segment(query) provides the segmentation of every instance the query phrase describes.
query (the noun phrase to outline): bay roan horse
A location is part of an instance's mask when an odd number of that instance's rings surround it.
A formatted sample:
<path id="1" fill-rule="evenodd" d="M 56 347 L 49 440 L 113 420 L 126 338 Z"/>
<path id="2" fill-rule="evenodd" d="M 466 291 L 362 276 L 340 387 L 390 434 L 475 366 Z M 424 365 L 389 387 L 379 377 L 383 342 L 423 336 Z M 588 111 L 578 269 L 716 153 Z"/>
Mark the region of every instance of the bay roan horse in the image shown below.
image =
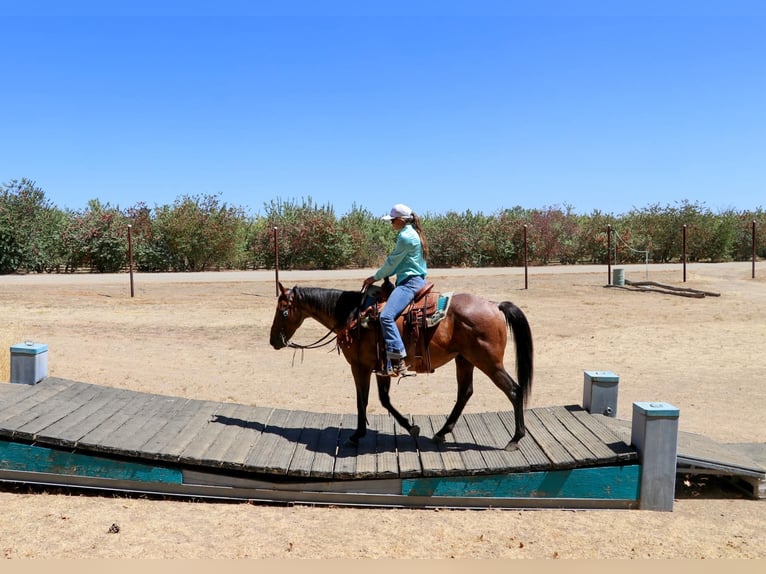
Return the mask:
<path id="1" fill-rule="evenodd" d="M 473 392 L 474 369 L 478 367 L 506 396 L 514 406 L 515 432 L 505 449 L 514 451 L 525 434 L 524 408 L 532 386 L 533 370 L 533 347 L 530 327 L 524 313 L 512 302 L 493 303 L 471 294 L 455 293 L 444 319 L 436 325 L 430 339 L 430 367 L 435 370 L 454 359 L 457 373 L 457 400 L 443 427 L 434 435 L 433 441 L 443 442 L 447 433 L 451 432 Z M 275 350 L 294 345 L 289 341 L 305 319 L 312 318 L 334 333 L 339 333 L 356 314 L 365 294 L 361 292 L 296 286 L 287 290 L 279 283 L 278 303 L 270 334 L 270 343 Z M 419 429 L 392 406 L 390 398 L 391 377 L 378 375 L 380 330 L 377 321 L 372 327 L 356 330 L 357 336 L 339 347 L 350 365 L 356 387 L 357 428 L 348 441 L 355 446 L 366 433 L 366 414 L 372 372 L 376 374 L 380 402 L 403 428 L 413 436 L 419 436 Z M 517 382 L 506 371 L 503 360 L 510 328 L 513 334 L 516 352 Z M 401 316 L 398 322 L 401 331 L 403 321 Z"/>

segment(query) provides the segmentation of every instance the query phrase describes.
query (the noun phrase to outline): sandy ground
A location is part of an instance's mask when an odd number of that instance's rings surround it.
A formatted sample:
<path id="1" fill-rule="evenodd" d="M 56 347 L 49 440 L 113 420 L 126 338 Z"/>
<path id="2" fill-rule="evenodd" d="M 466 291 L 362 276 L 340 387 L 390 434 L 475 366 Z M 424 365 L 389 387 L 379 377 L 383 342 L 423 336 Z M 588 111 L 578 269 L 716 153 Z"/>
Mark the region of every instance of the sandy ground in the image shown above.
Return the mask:
<path id="1" fill-rule="evenodd" d="M 766 558 L 766 506 L 713 479 L 679 482 L 673 512 L 623 511 L 410 510 L 264 506 L 245 503 L 214 503 L 30 490 L 25 487 L 0 487 L 0 552 L 8 558 L 583 558 Z M 628 280 L 649 280 L 721 293 L 701 299 L 604 288 L 608 275 L 605 267 L 529 269 L 529 289 L 525 289 L 523 269 L 433 271 L 430 278 L 441 291 L 469 291 L 494 300 L 511 299 L 527 313 L 535 340 L 536 378 L 529 406 L 581 404 L 583 370 L 611 370 L 620 376 L 618 417 L 629 419 L 633 401 L 666 401 L 680 408 L 680 430 L 703 434 L 722 443 L 766 443 L 763 412 L 766 406 L 766 270 L 752 280 L 750 264 L 700 265 L 689 265 L 685 284 L 680 266 L 648 267 L 625 266 Z M 326 412 L 354 412 L 354 389 L 346 362 L 334 352 L 318 350 L 298 354 L 270 349 L 267 338 L 275 306 L 273 272 L 135 275 L 135 296 L 130 298 L 129 275 L 0 276 L 0 343 L 3 348 L 28 339 L 49 345 L 49 375 L 110 386 L 201 399 Z M 455 400 L 454 370 L 448 365 L 434 374 L 406 380 L 393 387 L 392 398 L 404 413 L 447 413 Z M 339 272 L 282 272 L 279 277 L 286 283 L 358 290 L 369 269 Z M 488 379 L 477 373 L 474 395 L 466 411 L 508 410 L 510 406 Z M 325 332 L 317 323 L 306 323 L 295 339 L 310 343 Z M 9 379 L 7 356 L 0 359 L 0 386 Z M 383 412 L 373 393 L 369 412 Z M 119 533 L 108 533 L 111 524 L 120 525 Z"/>

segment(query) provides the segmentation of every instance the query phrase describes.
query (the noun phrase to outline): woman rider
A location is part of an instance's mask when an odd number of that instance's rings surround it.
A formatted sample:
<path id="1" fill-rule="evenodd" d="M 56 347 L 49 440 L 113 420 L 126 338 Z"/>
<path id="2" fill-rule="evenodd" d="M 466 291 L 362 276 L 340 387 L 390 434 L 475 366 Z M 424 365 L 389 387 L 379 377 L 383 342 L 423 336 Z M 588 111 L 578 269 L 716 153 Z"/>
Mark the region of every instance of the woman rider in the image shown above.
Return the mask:
<path id="1" fill-rule="evenodd" d="M 391 275 L 396 275 L 395 288 L 389 296 L 380 316 L 380 320 L 387 353 L 386 369 L 382 374 L 386 376 L 403 376 L 407 373 L 406 350 L 396 324 L 396 319 L 412 301 L 417 292 L 426 284 L 428 244 L 419 217 L 405 204 L 395 204 L 388 215 L 381 218 L 390 222 L 398 233 L 395 247 L 381 268 L 373 275 L 364 280 L 363 287 L 367 288 L 375 282 Z"/>

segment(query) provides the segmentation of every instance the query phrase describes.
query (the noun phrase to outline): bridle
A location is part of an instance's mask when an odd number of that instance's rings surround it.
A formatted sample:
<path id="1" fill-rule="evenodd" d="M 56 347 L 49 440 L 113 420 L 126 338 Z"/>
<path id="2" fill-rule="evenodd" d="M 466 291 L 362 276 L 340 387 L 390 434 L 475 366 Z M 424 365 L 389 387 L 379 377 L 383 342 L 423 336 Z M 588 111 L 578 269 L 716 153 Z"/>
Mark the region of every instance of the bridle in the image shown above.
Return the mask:
<path id="1" fill-rule="evenodd" d="M 279 333 L 287 347 L 298 350 L 307 350 L 321 348 L 330 344 L 334 340 L 335 330 L 334 328 L 330 328 L 326 334 L 314 342 L 306 345 L 302 345 L 285 339 L 284 333 Z M 287 319 L 293 306 L 292 297 L 287 299 L 287 303 L 284 309 L 282 309 L 282 315 L 284 319 Z"/>

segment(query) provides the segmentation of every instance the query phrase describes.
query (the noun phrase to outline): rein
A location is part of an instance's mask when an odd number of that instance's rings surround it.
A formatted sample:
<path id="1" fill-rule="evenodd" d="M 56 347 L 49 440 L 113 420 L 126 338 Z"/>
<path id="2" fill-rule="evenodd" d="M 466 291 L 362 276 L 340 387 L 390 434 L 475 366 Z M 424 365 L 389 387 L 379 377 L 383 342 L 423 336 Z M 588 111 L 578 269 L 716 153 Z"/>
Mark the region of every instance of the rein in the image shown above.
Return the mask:
<path id="1" fill-rule="evenodd" d="M 316 341 L 307 345 L 303 345 L 295 343 L 291 341 L 287 341 L 287 346 L 290 348 L 302 350 L 311 349 L 315 349 L 320 348 L 326 346 L 331 343 L 334 338 L 334 330 L 330 329 L 327 334 L 322 337 Z"/>

